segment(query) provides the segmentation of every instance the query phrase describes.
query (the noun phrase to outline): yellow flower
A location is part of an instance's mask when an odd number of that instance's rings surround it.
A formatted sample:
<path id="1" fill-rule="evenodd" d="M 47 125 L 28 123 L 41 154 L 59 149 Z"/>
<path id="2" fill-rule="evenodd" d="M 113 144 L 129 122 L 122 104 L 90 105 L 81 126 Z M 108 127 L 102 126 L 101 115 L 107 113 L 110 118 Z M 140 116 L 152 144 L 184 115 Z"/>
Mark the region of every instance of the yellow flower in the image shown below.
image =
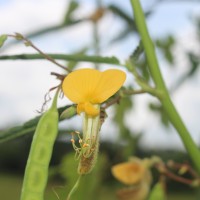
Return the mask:
<path id="1" fill-rule="evenodd" d="M 142 163 L 130 162 L 124 162 L 126 163 L 121 163 L 116 165 L 112 167 L 112 173 L 116 179 L 117 179 L 121 182 L 127 185 L 131 185 L 136 184 L 141 181 L 141 180 L 144 176 L 146 170 L 143 165 L 140 164 Z"/>
<path id="2" fill-rule="evenodd" d="M 123 84 L 126 78 L 126 74 L 123 71 L 115 69 L 110 69 L 103 72 L 94 69 L 90 69 L 86 68 L 87 69 L 80 69 L 70 73 L 71 74 L 67 75 L 63 82 L 62 87 L 64 94 L 73 102 L 77 104 L 77 113 L 85 112 L 89 116 L 94 117 L 99 114 L 99 108 L 98 104 L 100 104 L 105 101 L 114 94 L 118 91 Z"/>
<path id="3" fill-rule="evenodd" d="M 100 121 L 100 104 L 107 100 L 110 97 L 118 91 L 126 79 L 126 75 L 123 71 L 114 69 L 110 69 L 103 72 L 93 69 L 80 69 L 73 72 L 66 76 L 62 84 L 62 88 L 65 95 L 73 102 L 77 105 L 77 113 L 79 114 L 84 111 L 83 120 L 83 138 L 81 139 L 80 148 L 76 147 L 73 142 L 73 146 L 80 159 L 78 169 L 78 173 L 82 175 L 90 173 L 96 163 L 99 146 L 99 132 L 101 124 Z"/>
<path id="4" fill-rule="evenodd" d="M 117 195 L 118 196 L 120 200 L 144 200 L 147 198 L 150 188 L 152 180 L 152 178 L 147 159 L 142 160 L 138 158 L 134 157 L 127 162 L 117 164 L 112 167 L 112 173 L 115 178 L 122 183 L 130 187 L 128 187 L 118 190 Z"/>

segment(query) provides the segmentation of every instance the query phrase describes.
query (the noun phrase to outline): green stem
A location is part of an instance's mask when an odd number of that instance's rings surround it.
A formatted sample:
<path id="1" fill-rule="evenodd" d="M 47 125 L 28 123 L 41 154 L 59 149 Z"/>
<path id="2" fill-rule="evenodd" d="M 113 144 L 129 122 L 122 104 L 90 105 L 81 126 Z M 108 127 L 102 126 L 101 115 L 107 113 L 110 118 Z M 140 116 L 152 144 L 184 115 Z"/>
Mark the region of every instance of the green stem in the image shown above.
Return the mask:
<path id="1" fill-rule="evenodd" d="M 75 184 L 68 195 L 66 200 L 71 200 L 71 197 L 77 189 L 78 187 L 82 176 L 80 175 L 77 180 Z"/>
<path id="2" fill-rule="evenodd" d="M 80 55 L 74 54 L 70 54 L 72 55 L 66 54 L 46 54 L 49 56 L 53 58 L 54 59 L 68 61 L 77 61 L 97 63 L 111 64 L 116 65 L 121 65 L 116 57 L 111 57 L 93 56 Z M 34 60 L 45 59 L 42 55 L 38 54 L 17 54 L 15 55 L 9 55 L 0 56 L 0 60 L 16 60 L 20 59 L 25 60 Z"/>
<path id="3" fill-rule="evenodd" d="M 134 15 L 136 24 L 141 37 L 145 52 L 147 58 L 148 64 L 149 69 L 156 86 L 156 88 L 162 91 L 163 91 L 163 95 L 160 99 L 164 109 L 168 116 L 171 122 L 179 134 L 189 154 L 199 173 L 200 173 L 200 152 L 197 146 L 194 142 L 191 136 L 173 104 L 171 100 L 160 71 L 159 65 L 157 59 L 155 52 L 155 49 L 152 41 L 149 35 L 144 15 L 141 5 L 139 0 L 130 0 L 134 11 Z"/>

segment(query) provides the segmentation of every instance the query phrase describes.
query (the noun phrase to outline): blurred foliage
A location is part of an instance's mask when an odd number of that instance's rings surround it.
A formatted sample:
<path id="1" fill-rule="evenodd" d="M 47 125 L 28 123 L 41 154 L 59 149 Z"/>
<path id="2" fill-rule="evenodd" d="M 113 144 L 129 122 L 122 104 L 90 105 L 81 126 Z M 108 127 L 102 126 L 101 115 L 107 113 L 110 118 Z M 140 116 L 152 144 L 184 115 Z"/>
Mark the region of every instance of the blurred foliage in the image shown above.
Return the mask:
<path id="1" fill-rule="evenodd" d="M 162 106 L 162 105 L 154 103 L 149 103 L 149 109 L 154 112 L 158 114 L 159 116 L 160 114 L 160 118 L 162 123 L 165 127 L 169 127 L 170 123 L 168 118 Z"/>
<path id="2" fill-rule="evenodd" d="M 99 158 L 94 170 L 89 175 L 85 176 L 82 177 L 81 182 L 78 189 L 76 193 L 74 193 L 73 198 L 79 200 L 83 199 L 83 195 L 89 199 L 99 199 L 101 191 L 99 189 L 101 186 L 103 179 L 105 175 L 105 168 L 107 160 L 106 155 L 100 154 Z M 71 153 L 65 156 L 61 162 L 60 166 L 58 169 L 59 174 L 60 172 L 61 177 L 65 179 L 66 184 L 66 188 L 65 191 L 67 195 L 73 186 L 75 182 L 78 177 L 77 172 L 77 166 L 78 162 L 75 161 L 74 152 Z"/>
<path id="3" fill-rule="evenodd" d="M 131 61 L 135 67 L 137 71 L 137 72 L 140 76 L 140 78 L 144 79 L 145 82 L 149 83 L 150 79 L 150 75 L 149 70 L 147 66 L 147 61 L 144 53 L 144 49 L 141 40 L 138 45 L 130 56 Z"/>
<path id="4" fill-rule="evenodd" d="M 133 155 L 137 147 L 137 143 L 140 137 L 134 135 L 126 124 L 126 115 L 131 108 L 133 108 L 133 101 L 131 97 L 129 97 L 131 96 L 123 98 L 120 102 L 120 106 L 118 105 L 115 106 L 115 110 L 114 121 L 119 130 L 120 135 L 119 136 L 118 142 L 124 144 L 124 146 L 127 147 L 119 151 L 121 151 L 122 157 L 127 157 Z"/>
<path id="5" fill-rule="evenodd" d="M 150 195 L 149 200 L 166 200 L 164 189 L 161 183 L 157 183 L 153 188 Z"/>
<path id="6" fill-rule="evenodd" d="M 112 44 L 118 42 L 120 42 L 127 38 L 130 34 L 137 34 L 137 29 L 133 18 L 131 17 L 133 16 L 128 15 L 127 12 L 120 7 L 117 6 L 113 4 L 108 7 L 108 9 L 109 9 L 118 17 L 125 23 L 125 28 L 121 29 L 123 30 L 119 32 L 116 37 L 112 39 L 110 43 Z M 145 16 L 148 17 L 153 13 L 152 10 L 150 10 L 145 12 Z"/>
<path id="7" fill-rule="evenodd" d="M 159 39 L 155 41 L 155 42 L 157 46 L 161 51 L 162 52 L 165 59 L 165 60 L 169 62 L 169 64 L 173 65 L 174 63 L 174 56 L 172 52 L 173 48 L 175 44 L 175 40 L 173 36 L 171 35 L 170 35 L 165 38 Z"/>

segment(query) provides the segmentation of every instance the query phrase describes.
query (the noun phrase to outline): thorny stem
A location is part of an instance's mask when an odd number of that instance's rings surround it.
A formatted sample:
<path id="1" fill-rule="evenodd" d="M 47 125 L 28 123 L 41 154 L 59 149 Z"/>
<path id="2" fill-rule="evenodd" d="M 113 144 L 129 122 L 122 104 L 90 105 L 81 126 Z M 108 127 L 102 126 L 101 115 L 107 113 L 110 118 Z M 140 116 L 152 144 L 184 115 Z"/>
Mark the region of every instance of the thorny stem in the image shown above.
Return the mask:
<path id="1" fill-rule="evenodd" d="M 153 43 L 148 32 L 148 31 L 143 11 L 139 0 L 130 0 L 134 13 L 135 20 L 137 28 L 140 34 L 141 38 L 144 48 L 148 63 L 148 67 L 151 75 L 156 86 L 156 89 L 163 92 L 161 98 L 159 98 L 161 102 L 164 109 L 168 116 L 170 121 L 173 125 L 179 134 L 184 144 L 186 149 L 197 169 L 199 174 L 200 174 L 200 152 L 197 146 L 193 140 L 190 134 L 181 118 L 176 110 L 176 109 L 172 102 L 164 81 L 161 73 L 160 70 L 155 51 Z"/>
<path id="2" fill-rule="evenodd" d="M 46 54 L 37 47 L 29 40 L 21 34 L 17 33 L 15 34 L 17 35 L 9 35 L 9 34 L 6 36 L 13 37 L 18 40 L 22 40 L 25 41 L 25 45 L 30 46 L 43 56 L 45 58 L 56 65 L 65 70 L 69 72 L 71 72 L 71 70 L 64 66 L 59 63 L 53 59 L 53 58 Z"/>

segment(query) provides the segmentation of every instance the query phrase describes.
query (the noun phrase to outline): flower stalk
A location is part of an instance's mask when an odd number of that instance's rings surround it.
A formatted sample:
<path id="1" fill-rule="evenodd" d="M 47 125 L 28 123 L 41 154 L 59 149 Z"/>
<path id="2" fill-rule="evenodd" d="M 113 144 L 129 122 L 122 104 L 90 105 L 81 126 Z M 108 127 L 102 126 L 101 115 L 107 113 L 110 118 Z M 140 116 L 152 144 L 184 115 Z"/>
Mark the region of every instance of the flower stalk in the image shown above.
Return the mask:
<path id="1" fill-rule="evenodd" d="M 66 200 L 71 200 L 71 196 L 74 194 L 78 187 L 80 183 L 80 181 L 82 176 L 80 175 L 77 180 L 75 184 L 68 195 Z"/>

